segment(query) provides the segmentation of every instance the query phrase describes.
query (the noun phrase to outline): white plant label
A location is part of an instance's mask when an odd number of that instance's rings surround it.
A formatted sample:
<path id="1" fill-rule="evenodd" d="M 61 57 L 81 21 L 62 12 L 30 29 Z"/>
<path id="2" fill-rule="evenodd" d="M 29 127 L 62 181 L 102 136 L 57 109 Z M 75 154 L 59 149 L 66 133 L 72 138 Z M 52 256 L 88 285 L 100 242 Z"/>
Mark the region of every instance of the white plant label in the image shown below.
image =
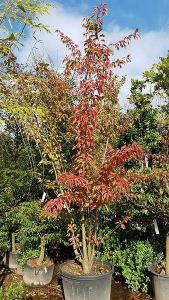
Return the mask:
<path id="1" fill-rule="evenodd" d="M 155 233 L 158 234 L 159 234 L 159 230 L 158 225 L 156 219 L 153 221 L 154 225 Z"/>
<path id="2" fill-rule="evenodd" d="M 41 199 L 41 202 L 44 202 L 46 197 L 46 193 L 44 191 Z"/>

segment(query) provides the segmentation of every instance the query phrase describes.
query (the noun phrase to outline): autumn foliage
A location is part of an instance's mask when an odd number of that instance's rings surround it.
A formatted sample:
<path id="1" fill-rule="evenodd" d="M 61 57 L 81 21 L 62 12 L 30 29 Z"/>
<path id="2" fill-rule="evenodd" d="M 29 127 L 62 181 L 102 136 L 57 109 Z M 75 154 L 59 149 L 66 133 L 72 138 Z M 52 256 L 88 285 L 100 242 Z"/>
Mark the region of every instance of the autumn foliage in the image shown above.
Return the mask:
<path id="1" fill-rule="evenodd" d="M 121 66 L 126 60 L 117 60 L 113 61 L 114 48 L 117 49 L 127 46 L 132 38 L 137 39 L 139 36 L 137 30 L 132 34 L 117 43 L 109 45 L 105 44 L 105 38 L 102 30 L 103 22 L 102 18 L 107 12 L 106 4 L 101 4 L 99 7 L 95 8 L 91 17 L 85 19 L 83 25 L 86 31 L 84 35 L 85 39 L 84 44 L 84 53 L 80 51 L 78 46 L 68 37 L 64 35 L 61 31 L 57 30 L 61 40 L 72 53 L 64 59 L 65 67 L 65 78 L 73 78 L 74 84 L 70 95 L 76 99 L 71 116 L 71 129 L 75 136 L 76 144 L 76 154 L 74 158 L 74 164 L 71 172 L 58 174 L 57 183 L 63 187 L 64 194 L 57 198 L 48 202 L 47 209 L 51 211 L 54 207 L 60 209 L 62 204 L 64 207 L 64 202 L 72 203 L 76 203 L 84 208 L 98 208 L 107 203 L 111 203 L 116 200 L 120 200 L 121 196 L 129 192 L 130 181 L 126 174 L 124 166 L 125 162 L 132 158 L 137 159 L 141 153 L 141 149 L 136 145 L 125 147 L 118 150 L 113 150 L 109 144 L 111 137 L 107 137 L 105 148 L 100 161 L 96 164 L 92 163 L 97 159 L 94 157 L 95 151 L 95 136 L 97 132 L 100 114 L 104 108 L 105 105 L 114 94 L 116 81 L 113 76 L 113 68 L 117 65 Z"/>
<path id="2" fill-rule="evenodd" d="M 73 85 L 70 89 L 70 95 L 74 100 L 73 108 L 70 118 L 71 130 L 75 137 L 76 145 L 75 147 L 76 153 L 74 157 L 72 168 L 69 172 L 62 172 L 58 174 L 56 180 L 58 185 L 60 186 L 61 194 L 47 203 L 46 207 L 47 211 L 53 214 L 63 209 L 69 212 L 74 205 L 79 208 L 82 215 L 82 237 L 80 238 L 75 235 L 75 231 L 76 225 L 72 222 L 69 226 L 68 231 L 69 239 L 74 248 L 76 256 L 82 264 L 84 273 L 90 272 L 94 257 L 95 249 L 94 244 L 98 243 L 97 235 L 98 225 L 89 229 L 90 235 L 86 234 L 86 225 L 88 228 L 88 218 L 91 210 L 96 215 L 95 224 L 98 224 L 98 211 L 102 207 L 120 200 L 124 195 L 128 195 L 130 191 L 130 185 L 134 178 L 133 174 L 129 175 L 126 170 L 125 164 L 128 160 L 141 158 L 142 150 L 135 144 L 128 146 L 123 146 L 121 149 L 115 150 L 111 147 L 113 132 L 105 131 L 103 137 L 100 119 L 104 113 L 109 112 L 109 118 L 104 118 L 104 123 L 111 123 L 111 127 L 116 121 L 110 112 L 118 103 L 116 80 L 112 70 L 117 66 L 120 67 L 129 60 L 129 56 L 124 59 L 119 59 L 113 60 L 114 51 L 127 46 L 131 40 L 139 38 L 138 29 L 132 34 L 120 41 L 110 45 L 106 44 L 103 32 L 103 17 L 107 12 L 106 4 L 102 4 L 95 8 L 92 15 L 84 20 L 83 27 L 85 28 L 83 53 L 79 48 L 70 38 L 66 36 L 59 30 L 56 30 L 61 40 L 70 51 L 70 56 L 66 56 L 64 60 L 65 68 L 64 73 L 65 79 L 68 83 L 73 81 Z M 92 251 L 87 254 L 86 246 L 92 242 Z M 99 145 L 99 140 L 101 136 L 103 145 Z M 99 147 L 104 150 L 100 155 Z M 82 245 L 83 253 L 79 250 Z"/>

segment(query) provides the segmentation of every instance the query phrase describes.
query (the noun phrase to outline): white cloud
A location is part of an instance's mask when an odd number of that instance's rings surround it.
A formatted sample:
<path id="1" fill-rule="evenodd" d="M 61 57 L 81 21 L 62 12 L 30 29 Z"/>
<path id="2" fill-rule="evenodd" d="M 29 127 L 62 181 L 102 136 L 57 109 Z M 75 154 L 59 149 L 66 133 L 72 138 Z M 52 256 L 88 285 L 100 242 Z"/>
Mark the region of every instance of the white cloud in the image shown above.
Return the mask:
<path id="1" fill-rule="evenodd" d="M 127 80 L 121 91 L 120 98 L 121 96 L 121 102 L 124 107 L 128 106 L 127 96 L 129 95 L 131 78 L 141 78 L 142 72 L 151 67 L 153 63 L 158 62 L 160 56 L 165 56 L 169 47 L 169 33 L 167 29 L 156 31 L 152 31 L 141 34 L 141 39 L 131 42 L 130 46 L 125 50 L 121 51 L 117 54 L 121 57 L 131 53 L 131 62 L 127 64 L 121 69 L 116 69 L 117 74 L 127 76 Z M 49 56 L 52 60 L 55 66 L 60 69 L 61 65 L 61 61 L 67 52 L 65 48 L 59 40 L 55 31 L 57 29 L 61 29 L 65 34 L 69 36 L 78 44 L 82 47 L 83 35 L 83 30 L 82 26 L 83 16 L 77 13 L 63 9 L 61 6 L 60 8 L 52 9 L 49 16 L 42 16 L 41 22 L 49 25 L 53 34 L 42 33 L 38 33 L 38 38 L 43 42 L 37 45 L 38 50 L 35 52 L 45 56 Z M 109 24 L 106 29 L 106 34 L 108 41 L 115 42 L 132 32 L 129 28 L 122 28 L 118 25 L 114 24 L 113 25 Z M 19 59 L 22 61 L 26 61 L 34 44 L 34 40 L 32 38 L 28 38 L 23 49 L 18 54 Z"/>
<path id="2" fill-rule="evenodd" d="M 84 17 L 72 12 L 64 10 L 61 6 L 50 10 L 50 14 L 46 16 L 41 17 L 40 22 L 46 24 L 44 25 L 49 25 L 51 34 L 47 33 L 43 31 L 43 32 L 36 33 L 36 38 L 42 42 L 38 43 L 32 38 L 27 38 L 24 43 L 24 47 L 20 49 L 17 55 L 20 62 L 24 62 L 28 60 L 31 56 L 30 54 L 34 46 L 34 51 L 36 55 L 45 56 L 49 56 L 52 60 L 55 66 L 55 67 L 59 68 L 62 60 L 67 52 L 65 46 L 61 43 L 57 34 L 55 31 L 59 29 L 66 35 L 72 38 L 75 43 L 82 46 L 83 34 L 84 31 L 82 27 L 82 22 Z"/>

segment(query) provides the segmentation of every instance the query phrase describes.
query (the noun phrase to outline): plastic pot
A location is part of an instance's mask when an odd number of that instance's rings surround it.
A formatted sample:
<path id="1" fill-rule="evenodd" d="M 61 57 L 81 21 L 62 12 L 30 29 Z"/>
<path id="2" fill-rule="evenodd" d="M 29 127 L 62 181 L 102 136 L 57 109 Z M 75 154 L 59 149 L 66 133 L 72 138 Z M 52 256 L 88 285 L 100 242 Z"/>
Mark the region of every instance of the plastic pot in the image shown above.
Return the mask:
<path id="1" fill-rule="evenodd" d="M 153 289 L 155 300 L 169 300 L 169 276 L 164 275 L 160 275 L 160 274 L 155 272 L 154 270 L 156 266 L 157 265 L 150 265 L 148 269 L 150 272 L 152 276 L 153 285 Z"/>
<path id="2" fill-rule="evenodd" d="M 54 266 L 53 262 L 49 267 L 42 266 L 34 267 L 31 266 L 27 263 L 24 268 L 23 273 L 23 279 L 24 283 L 28 286 L 36 287 L 48 285 L 52 280 L 53 276 Z"/>
<path id="3" fill-rule="evenodd" d="M 4 263 L 8 268 L 13 269 L 17 269 L 18 265 L 18 261 L 17 260 L 22 256 L 19 253 L 15 252 L 11 252 L 7 251 L 5 254 L 4 261 Z"/>
<path id="4" fill-rule="evenodd" d="M 115 269 L 111 267 L 111 271 L 98 275 L 75 275 L 67 273 L 63 270 L 63 266 L 70 263 L 71 262 L 67 262 L 60 265 L 60 266 L 62 281 L 65 299 L 66 300 L 110 300 L 112 275 Z M 108 266 L 110 266 L 110 264 L 106 263 Z"/>
<path id="5" fill-rule="evenodd" d="M 16 272 L 18 275 L 23 276 L 23 267 L 19 265 L 18 266 Z"/>

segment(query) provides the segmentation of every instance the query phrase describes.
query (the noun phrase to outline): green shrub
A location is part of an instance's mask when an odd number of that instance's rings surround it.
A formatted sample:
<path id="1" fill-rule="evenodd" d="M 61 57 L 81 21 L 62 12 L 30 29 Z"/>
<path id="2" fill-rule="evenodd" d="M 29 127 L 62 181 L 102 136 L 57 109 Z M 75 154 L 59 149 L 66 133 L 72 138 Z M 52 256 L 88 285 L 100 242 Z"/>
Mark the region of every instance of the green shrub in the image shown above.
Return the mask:
<path id="1" fill-rule="evenodd" d="M 4 288 L 1 287 L 0 292 L 0 300 L 22 300 L 23 298 L 24 291 L 24 287 L 22 283 L 20 283 L 16 285 L 12 284 L 11 283 L 8 287 Z"/>
<path id="2" fill-rule="evenodd" d="M 147 292 L 150 279 L 147 268 L 151 263 L 156 262 L 161 263 L 163 260 L 163 253 L 158 250 L 156 245 L 152 242 L 148 241 L 132 240 L 126 240 L 128 239 L 121 240 L 116 237 L 111 237 L 105 241 L 104 249 L 101 255 L 101 259 L 111 261 L 114 266 L 117 267 L 116 275 L 122 275 L 125 279 L 126 284 L 127 283 L 128 287 L 134 291 L 140 290 L 144 292 Z"/>

